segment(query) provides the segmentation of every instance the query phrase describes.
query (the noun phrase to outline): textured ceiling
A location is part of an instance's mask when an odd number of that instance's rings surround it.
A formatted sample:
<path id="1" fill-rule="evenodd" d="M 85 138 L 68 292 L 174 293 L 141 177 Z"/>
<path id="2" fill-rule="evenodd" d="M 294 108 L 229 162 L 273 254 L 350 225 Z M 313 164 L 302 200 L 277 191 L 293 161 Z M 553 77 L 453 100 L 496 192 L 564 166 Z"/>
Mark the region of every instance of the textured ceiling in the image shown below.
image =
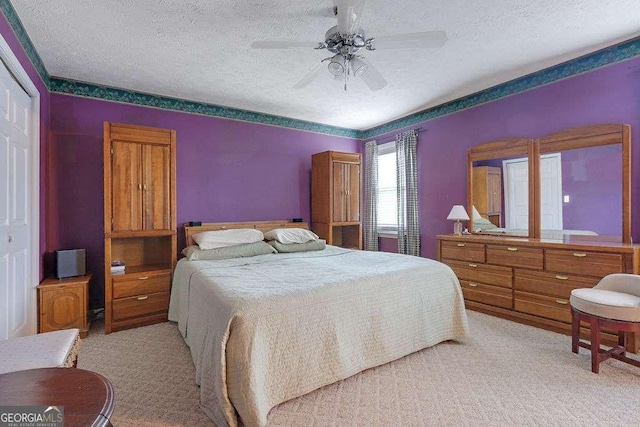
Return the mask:
<path id="1" fill-rule="evenodd" d="M 363 14 L 362 25 L 368 37 L 436 30 L 446 30 L 449 40 L 443 48 L 366 52 L 366 56 L 388 80 L 388 87 L 373 93 L 358 79 L 349 80 L 348 92 L 326 72 L 304 89 L 292 89 L 293 84 L 320 60 L 328 56 L 327 52 L 303 48 L 278 51 L 253 50 L 249 47 L 254 40 L 275 39 L 323 41 L 325 32 L 337 22 L 331 11 L 331 0 L 263 1 L 197 0 L 10 0 L 51 76 L 276 115 L 354 129 L 366 129 L 432 106 L 467 95 L 640 35 L 640 0 L 488 0 L 471 2 L 467 0 L 408 0 L 396 2 L 369 0 Z"/>

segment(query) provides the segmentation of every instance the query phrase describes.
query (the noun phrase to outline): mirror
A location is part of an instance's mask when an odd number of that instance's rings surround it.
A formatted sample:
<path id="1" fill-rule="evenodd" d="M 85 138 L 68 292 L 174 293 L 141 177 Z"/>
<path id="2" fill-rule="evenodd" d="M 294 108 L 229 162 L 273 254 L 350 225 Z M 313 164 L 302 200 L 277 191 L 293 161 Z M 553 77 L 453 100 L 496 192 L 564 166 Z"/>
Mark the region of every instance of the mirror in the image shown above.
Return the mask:
<path id="1" fill-rule="evenodd" d="M 630 126 L 619 124 L 603 124 L 568 129 L 537 139 L 513 138 L 479 144 L 467 151 L 468 181 L 467 209 L 470 217 L 476 219 L 469 222 L 469 232 L 496 235 L 511 235 L 569 241 L 578 240 L 631 242 L 631 181 Z"/>
<path id="2" fill-rule="evenodd" d="M 475 233 L 497 235 L 530 236 L 533 228 L 533 218 L 530 214 L 530 207 L 533 194 L 533 182 L 529 178 L 531 174 L 532 140 L 523 138 L 514 138 L 485 143 L 474 147 L 468 151 L 468 214 L 474 219 L 469 222 L 469 231 Z"/>
<path id="3" fill-rule="evenodd" d="M 586 236 L 590 239 L 625 242 L 630 242 L 630 211 L 630 193 L 624 182 L 628 181 L 630 186 L 629 126 L 624 125 L 598 125 L 566 130 L 539 139 L 540 160 L 539 173 L 540 238 L 565 239 L 575 236 Z"/>

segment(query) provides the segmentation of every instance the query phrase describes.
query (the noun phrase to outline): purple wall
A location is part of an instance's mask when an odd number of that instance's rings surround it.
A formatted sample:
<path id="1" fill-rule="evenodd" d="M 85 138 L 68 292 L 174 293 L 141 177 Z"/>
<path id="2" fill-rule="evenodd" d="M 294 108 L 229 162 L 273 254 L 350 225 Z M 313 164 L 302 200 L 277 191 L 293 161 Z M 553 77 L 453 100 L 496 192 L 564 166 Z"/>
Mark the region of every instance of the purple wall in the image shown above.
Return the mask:
<path id="1" fill-rule="evenodd" d="M 47 158 L 49 149 L 48 140 L 48 133 L 50 114 L 50 96 L 48 90 L 13 32 L 4 15 L 0 12 L 0 33 L 5 40 L 40 93 L 40 175 L 41 183 L 46 183 L 49 171 Z M 47 214 L 48 201 L 46 185 L 40 185 L 40 230 L 39 242 L 41 258 L 40 261 L 40 279 L 42 279 L 44 274 L 43 262 L 47 248 L 48 221 Z"/>
<path id="2" fill-rule="evenodd" d="M 563 203 L 563 225 L 564 229 L 591 230 L 603 235 L 615 235 L 620 236 L 622 228 L 622 184 L 621 161 L 622 151 L 620 144 L 576 150 L 562 151 L 562 157 L 563 195 L 570 195 L 570 203 Z"/>
<path id="3" fill-rule="evenodd" d="M 570 127 L 602 123 L 626 123 L 632 126 L 632 168 L 635 177 L 640 169 L 639 131 L 640 127 L 640 58 L 629 60 L 476 107 L 415 125 L 410 128 L 422 127 L 426 130 L 420 133 L 418 143 L 419 205 L 421 225 L 422 256 L 434 258 L 436 254 L 436 235 L 451 233 L 452 225 L 445 219 L 453 204 L 466 204 L 466 150 L 474 145 L 493 140 L 523 136 L 535 138 Z M 635 241 L 640 240 L 640 197 L 632 197 L 632 235 Z M 632 179 L 632 196 L 640 193 L 640 181 Z M 406 129 L 402 129 L 375 138 L 383 141 Z"/>
<path id="4" fill-rule="evenodd" d="M 91 306 L 101 306 L 103 299 L 103 169 L 103 122 L 107 121 L 175 129 L 177 134 L 177 221 L 179 226 L 188 221 L 218 222 L 225 221 L 275 220 L 297 217 L 310 221 L 310 171 L 312 154 L 328 150 L 357 152 L 360 144 L 355 140 L 263 125 L 208 117 L 57 94 L 51 94 L 51 165 L 52 171 L 51 198 L 56 201 L 49 227 L 57 231 L 49 246 L 57 248 L 87 248 L 88 266 L 95 273 L 91 293 Z M 183 236 L 179 231 L 179 248 L 184 247 Z"/>

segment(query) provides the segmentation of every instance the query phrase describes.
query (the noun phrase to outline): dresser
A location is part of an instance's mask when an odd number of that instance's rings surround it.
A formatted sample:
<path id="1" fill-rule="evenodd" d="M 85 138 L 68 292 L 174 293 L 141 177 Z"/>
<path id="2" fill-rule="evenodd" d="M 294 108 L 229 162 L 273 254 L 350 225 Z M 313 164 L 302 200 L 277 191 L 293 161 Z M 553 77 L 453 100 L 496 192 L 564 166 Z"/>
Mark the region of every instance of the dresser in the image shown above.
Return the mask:
<path id="1" fill-rule="evenodd" d="M 625 243 L 595 242 L 574 236 L 563 241 L 528 238 L 518 238 L 471 235 L 456 236 L 452 235 L 442 235 L 437 237 L 438 260 L 450 266 L 460 280 L 467 308 L 542 328 L 567 334 L 571 333 L 571 314 L 569 300 L 572 289 L 595 286 L 604 275 L 615 273 L 638 273 L 640 268 L 640 247 Z M 635 337 L 630 337 L 630 346 L 636 352 L 640 347 L 640 341 Z M 612 344 L 617 339 L 613 333 L 605 336 Z"/>
<path id="2" fill-rule="evenodd" d="M 81 338 L 86 338 L 90 325 L 88 317 L 88 289 L 92 274 L 89 273 L 83 276 L 60 279 L 49 277 L 37 286 L 39 313 L 38 319 L 39 323 L 38 332 L 41 333 L 65 329 L 79 328 Z"/>
<path id="3" fill-rule="evenodd" d="M 332 151 L 327 151 L 312 155 L 311 222 L 311 229 L 329 244 L 344 247 L 362 249 L 362 239 L 360 205 L 361 169 L 361 155 L 357 153 L 348 153 Z"/>
<path id="4" fill-rule="evenodd" d="M 160 322 L 167 320 L 172 271 L 177 260 L 175 162 L 176 148 L 176 133 L 172 130 L 106 122 L 104 126 L 104 156 L 105 298 L 105 333 Z M 115 262 L 124 266 L 124 270 L 112 273 L 111 266 Z"/>

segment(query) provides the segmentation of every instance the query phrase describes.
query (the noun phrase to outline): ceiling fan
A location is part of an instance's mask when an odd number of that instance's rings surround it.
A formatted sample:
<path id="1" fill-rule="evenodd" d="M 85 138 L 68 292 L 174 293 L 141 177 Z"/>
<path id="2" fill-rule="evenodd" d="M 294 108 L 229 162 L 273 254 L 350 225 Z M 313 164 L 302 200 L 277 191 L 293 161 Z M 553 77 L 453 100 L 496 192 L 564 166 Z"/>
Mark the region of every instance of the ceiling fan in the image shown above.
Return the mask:
<path id="1" fill-rule="evenodd" d="M 393 35 L 374 38 L 366 38 L 364 30 L 359 26 L 366 0 L 333 0 L 333 12 L 337 17 L 339 23 L 326 32 L 324 42 L 271 40 L 255 41 L 250 47 L 258 49 L 286 49 L 306 47 L 321 50 L 328 50 L 332 55 L 322 60 L 304 75 L 293 87 L 297 89 L 304 88 L 318 76 L 326 62 L 328 71 L 338 80 L 344 79 L 344 90 L 347 90 L 347 80 L 350 75 L 361 79 L 371 90 L 376 91 L 386 86 L 387 82 L 380 72 L 362 55 L 362 50 L 374 51 L 379 50 L 396 50 L 414 48 L 436 48 L 441 47 L 448 41 L 445 31 L 432 31 Z"/>

